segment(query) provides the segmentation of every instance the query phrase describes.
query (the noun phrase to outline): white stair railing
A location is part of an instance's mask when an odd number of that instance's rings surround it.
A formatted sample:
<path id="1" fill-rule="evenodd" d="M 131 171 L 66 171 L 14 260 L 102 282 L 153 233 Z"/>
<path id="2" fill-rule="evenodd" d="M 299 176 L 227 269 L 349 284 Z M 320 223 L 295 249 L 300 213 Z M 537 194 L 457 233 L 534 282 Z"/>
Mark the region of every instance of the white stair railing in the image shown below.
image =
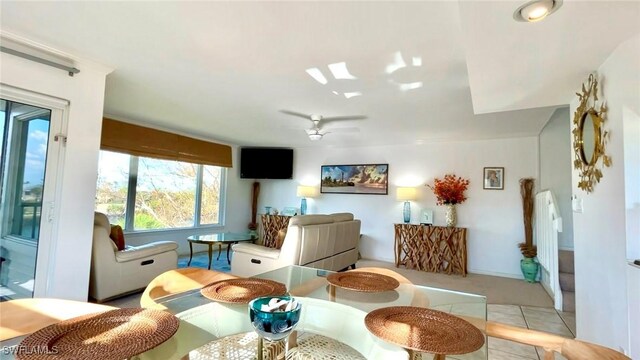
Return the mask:
<path id="1" fill-rule="evenodd" d="M 537 246 L 537 257 L 542 269 L 541 283 L 545 289 L 554 300 L 554 305 L 557 310 L 561 311 L 563 302 L 559 278 L 558 249 L 558 233 L 562 231 L 562 219 L 556 203 L 554 194 L 550 190 L 546 190 L 536 194 L 535 201 L 535 235 Z"/>

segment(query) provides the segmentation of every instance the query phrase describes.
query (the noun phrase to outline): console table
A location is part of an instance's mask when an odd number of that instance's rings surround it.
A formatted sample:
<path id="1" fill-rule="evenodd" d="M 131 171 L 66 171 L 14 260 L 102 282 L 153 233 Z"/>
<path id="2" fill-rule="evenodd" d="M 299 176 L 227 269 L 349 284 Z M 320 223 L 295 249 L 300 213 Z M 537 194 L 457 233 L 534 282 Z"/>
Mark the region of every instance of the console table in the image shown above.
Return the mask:
<path id="1" fill-rule="evenodd" d="M 395 224 L 395 260 L 396 268 L 403 264 L 406 268 L 432 272 L 445 272 L 449 274 L 460 274 L 466 277 L 467 269 L 466 228 L 432 226 L 412 224 Z"/>
<path id="2" fill-rule="evenodd" d="M 279 215 L 270 215 L 262 214 L 261 218 L 263 230 L 262 237 L 262 244 L 267 247 L 274 248 L 276 247 L 276 242 L 279 231 L 288 227 L 288 223 L 291 216 Z"/>

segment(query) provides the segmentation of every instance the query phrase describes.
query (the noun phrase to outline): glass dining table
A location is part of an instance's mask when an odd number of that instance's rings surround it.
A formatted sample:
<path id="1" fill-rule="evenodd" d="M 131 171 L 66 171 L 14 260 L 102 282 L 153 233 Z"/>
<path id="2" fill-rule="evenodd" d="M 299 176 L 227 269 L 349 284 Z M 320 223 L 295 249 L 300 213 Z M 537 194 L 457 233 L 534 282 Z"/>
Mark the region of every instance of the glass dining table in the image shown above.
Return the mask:
<path id="1" fill-rule="evenodd" d="M 283 268 L 260 274 L 253 277 L 273 280 L 285 284 L 289 293 L 303 303 L 302 315 L 296 329 L 298 346 L 305 345 L 309 352 L 322 351 L 344 352 L 344 356 L 332 357 L 338 359 L 409 359 L 409 354 L 399 346 L 387 342 L 371 334 L 365 326 L 364 317 L 373 310 L 393 306 L 417 306 L 441 311 L 465 319 L 477 327 L 484 333 L 487 311 L 486 300 L 484 296 L 415 285 L 403 281 L 395 290 L 380 292 L 361 292 L 335 287 L 326 280 L 331 271 L 298 266 L 288 266 Z M 155 300 L 181 320 L 179 328 L 172 338 L 155 348 L 132 358 L 137 360 L 190 359 L 246 359 L 255 358 L 256 335 L 250 323 L 247 304 L 232 304 L 212 301 L 202 295 L 199 289 L 171 295 Z M 471 353 L 460 355 L 448 355 L 446 359 L 477 360 L 486 360 L 488 356 L 486 340 L 481 348 Z M 424 353 L 413 358 L 431 359 L 433 355 Z M 230 342 L 238 349 L 229 350 Z"/>

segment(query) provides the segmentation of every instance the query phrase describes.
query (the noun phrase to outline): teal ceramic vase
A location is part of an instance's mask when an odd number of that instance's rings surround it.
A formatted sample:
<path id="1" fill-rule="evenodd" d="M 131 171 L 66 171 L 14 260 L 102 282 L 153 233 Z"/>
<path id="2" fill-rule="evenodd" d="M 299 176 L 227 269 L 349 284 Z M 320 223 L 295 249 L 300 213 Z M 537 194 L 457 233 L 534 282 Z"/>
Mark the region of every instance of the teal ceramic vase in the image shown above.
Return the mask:
<path id="1" fill-rule="evenodd" d="M 530 283 L 533 283 L 537 282 L 537 276 L 539 269 L 539 264 L 534 258 L 530 258 L 524 257 L 526 258 L 521 259 L 520 266 L 521 266 L 521 270 L 526 281 Z"/>

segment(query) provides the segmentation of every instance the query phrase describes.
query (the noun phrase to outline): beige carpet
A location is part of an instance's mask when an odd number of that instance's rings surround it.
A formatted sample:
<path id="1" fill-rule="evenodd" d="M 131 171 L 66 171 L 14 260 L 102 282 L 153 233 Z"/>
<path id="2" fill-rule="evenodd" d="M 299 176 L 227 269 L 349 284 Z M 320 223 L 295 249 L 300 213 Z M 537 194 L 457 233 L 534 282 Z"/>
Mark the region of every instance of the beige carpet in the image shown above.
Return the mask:
<path id="1" fill-rule="evenodd" d="M 396 268 L 395 264 L 378 261 L 362 259 L 355 265 L 359 267 L 380 267 L 392 269 L 404 276 L 417 285 L 427 286 L 471 293 L 486 296 L 488 304 L 496 304 L 519 305 L 543 307 L 553 307 L 553 301 L 539 283 L 532 284 L 521 280 L 487 275 L 469 274 L 465 277 L 457 275 L 449 275 L 437 273 L 432 273 L 405 269 L 404 267 Z"/>

